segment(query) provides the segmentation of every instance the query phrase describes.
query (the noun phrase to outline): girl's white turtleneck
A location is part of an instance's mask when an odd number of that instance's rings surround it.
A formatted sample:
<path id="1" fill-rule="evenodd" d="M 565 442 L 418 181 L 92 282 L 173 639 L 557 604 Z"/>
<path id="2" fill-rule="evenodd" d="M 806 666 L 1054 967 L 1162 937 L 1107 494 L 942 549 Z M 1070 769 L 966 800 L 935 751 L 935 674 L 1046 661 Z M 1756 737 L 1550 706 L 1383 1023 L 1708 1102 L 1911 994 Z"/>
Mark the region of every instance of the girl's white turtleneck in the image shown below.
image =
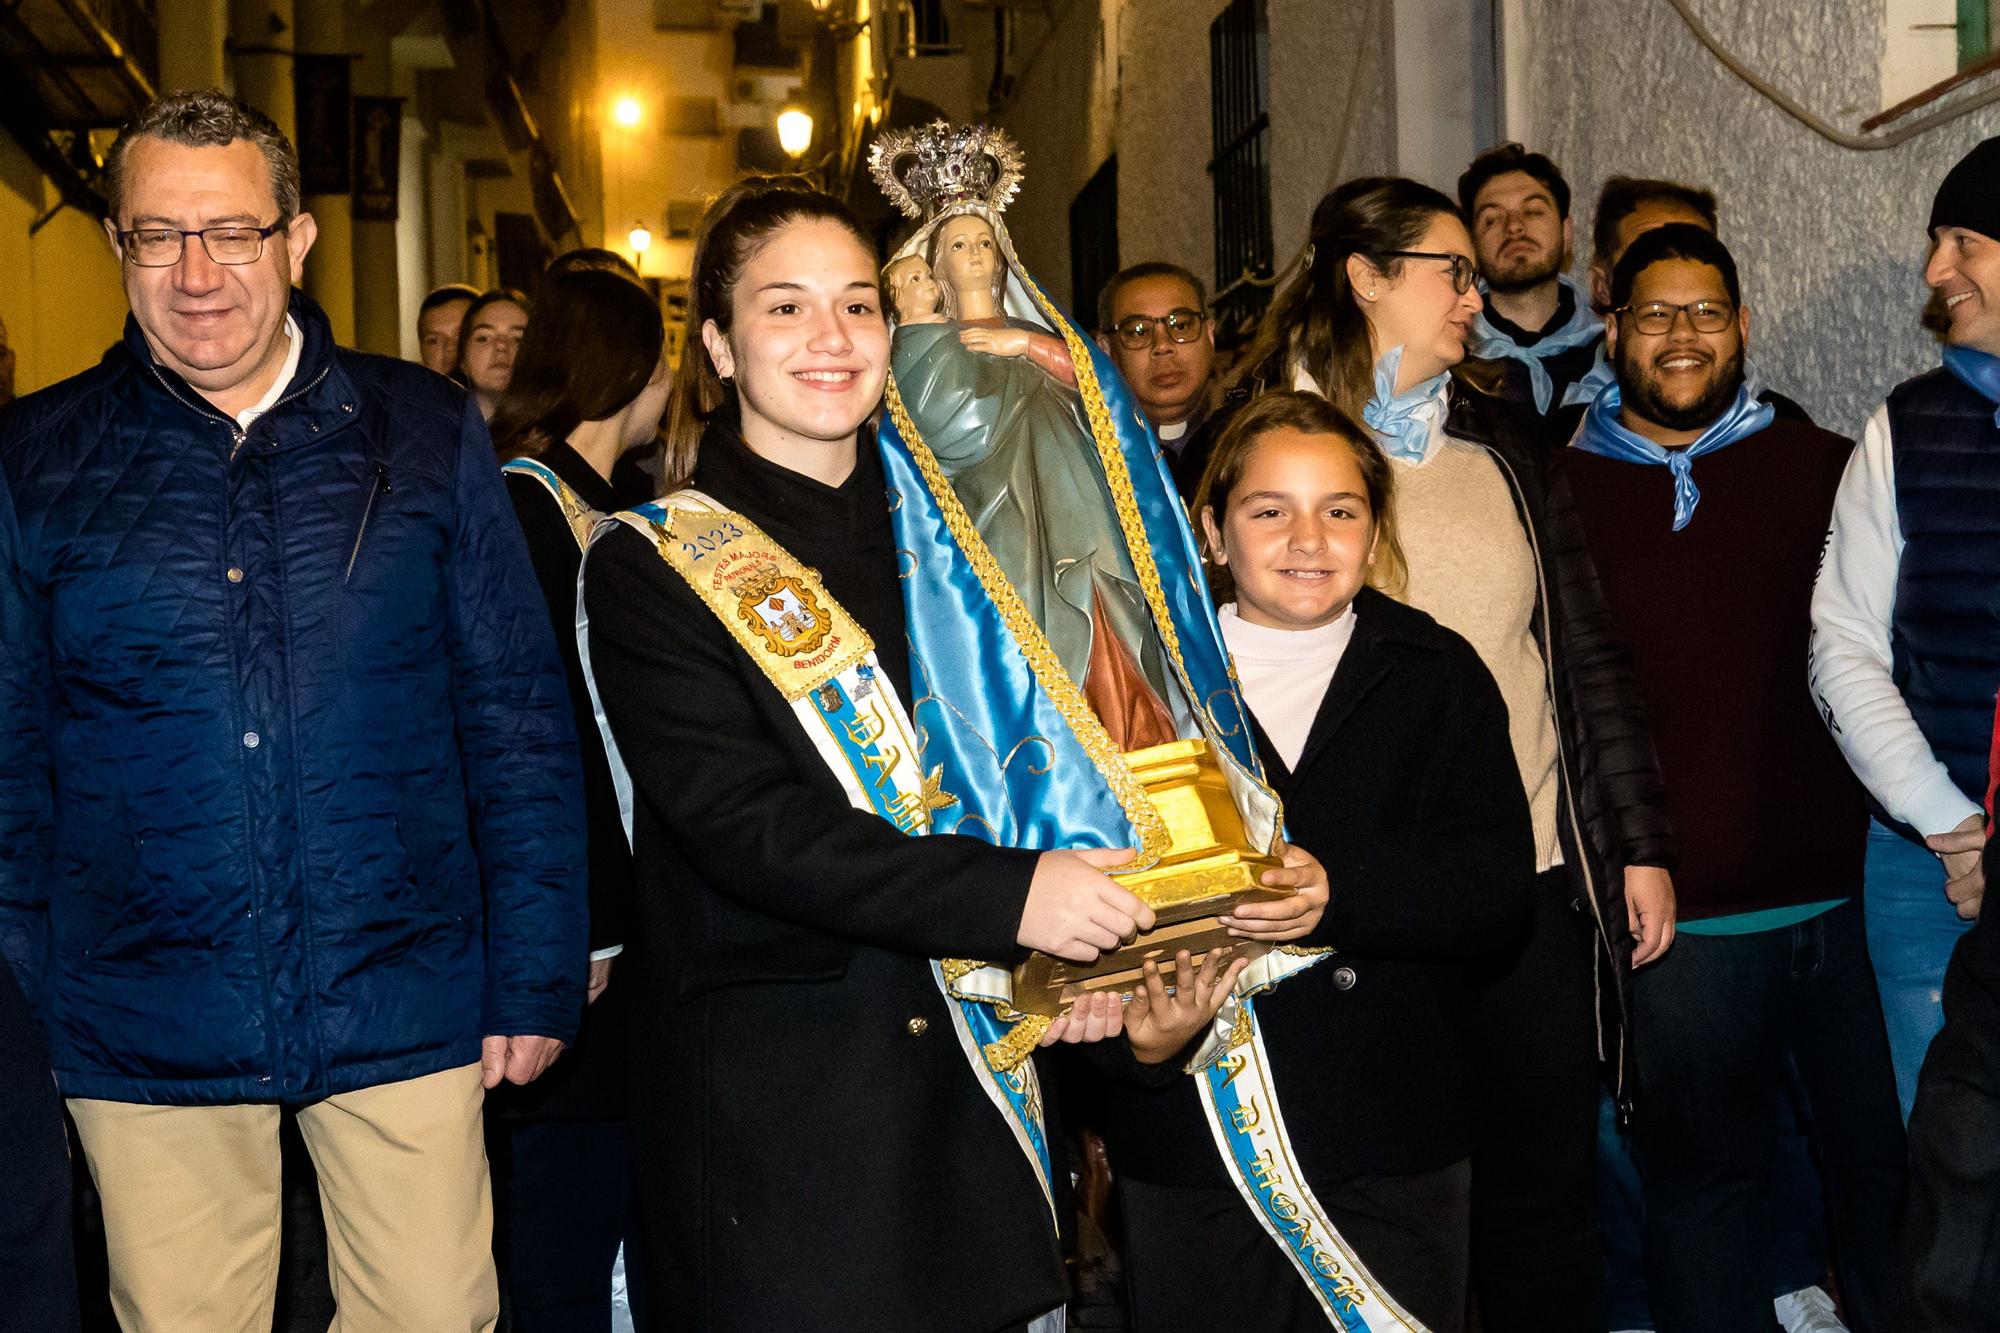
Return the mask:
<path id="1" fill-rule="evenodd" d="M 1242 620 L 1233 602 L 1220 607 L 1219 617 L 1223 638 L 1234 659 L 1245 700 L 1288 768 L 1295 768 L 1324 694 L 1353 634 L 1357 615 L 1352 603 L 1333 622 L 1308 630 L 1291 630 L 1268 627 Z"/>

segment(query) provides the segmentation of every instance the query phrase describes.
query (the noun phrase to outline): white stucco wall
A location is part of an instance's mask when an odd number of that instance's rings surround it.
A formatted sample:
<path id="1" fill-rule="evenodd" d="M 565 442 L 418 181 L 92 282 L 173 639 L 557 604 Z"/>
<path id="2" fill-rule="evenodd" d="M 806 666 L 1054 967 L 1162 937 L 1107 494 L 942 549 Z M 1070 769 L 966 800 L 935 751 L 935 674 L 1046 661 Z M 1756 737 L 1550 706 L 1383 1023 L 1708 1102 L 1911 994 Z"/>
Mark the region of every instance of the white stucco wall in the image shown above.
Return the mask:
<path id="1" fill-rule="evenodd" d="M 1577 226 L 1582 251 L 1597 185 L 1608 174 L 1664 175 L 1708 186 L 1719 194 L 1723 233 L 1743 272 L 1746 302 L 1753 308 L 1752 348 L 1774 387 L 1798 399 L 1827 427 L 1853 434 L 1893 384 L 1938 362 L 1935 348 L 1916 322 L 1926 295 L 1919 276 L 1926 248 L 1925 223 L 1937 180 L 1977 141 L 2000 131 L 2000 108 L 1988 108 L 1891 151 L 1857 152 L 1830 145 L 1749 89 L 1701 48 L 1669 6 L 1656 0 L 1529 0 L 1529 76 L 1534 82 L 1538 145 L 1556 157 L 1578 193 Z M 1696 12 L 1746 63 L 1825 119 L 1849 129 L 1881 106 L 1884 0 L 1693 0 Z"/>

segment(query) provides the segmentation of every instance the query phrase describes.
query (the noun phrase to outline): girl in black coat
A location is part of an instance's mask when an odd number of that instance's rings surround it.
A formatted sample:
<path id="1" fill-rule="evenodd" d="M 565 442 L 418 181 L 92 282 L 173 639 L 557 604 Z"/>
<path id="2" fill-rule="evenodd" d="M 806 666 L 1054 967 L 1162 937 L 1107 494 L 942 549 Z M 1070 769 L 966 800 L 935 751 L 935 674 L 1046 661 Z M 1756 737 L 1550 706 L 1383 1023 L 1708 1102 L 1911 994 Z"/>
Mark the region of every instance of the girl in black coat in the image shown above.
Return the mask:
<path id="1" fill-rule="evenodd" d="M 1290 839 L 1327 865 L 1332 897 L 1305 944 L 1337 952 L 1257 1000 L 1263 1037 L 1301 1171 L 1332 1222 L 1387 1293 L 1434 1333 L 1463 1328 L 1468 1286 L 1470 1170 L 1476 1091 L 1465 1029 L 1469 964 L 1517 945 L 1529 918 L 1534 849 L 1499 690 L 1469 644 L 1425 615 L 1363 585 L 1394 580 L 1400 558 L 1390 525 L 1389 465 L 1364 432 L 1318 395 L 1280 391 L 1251 402 L 1219 440 L 1196 505 L 1217 585 L 1235 592 L 1220 614 L 1270 780 L 1284 799 Z M 1227 1178 L 1179 1052 L 1132 1038 L 1136 1063 L 1111 1087 L 1107 1135 L 1124 1202 L 1134 1327 L 1156 1330 L 1326 1329 L 1327 1317 Z"/>

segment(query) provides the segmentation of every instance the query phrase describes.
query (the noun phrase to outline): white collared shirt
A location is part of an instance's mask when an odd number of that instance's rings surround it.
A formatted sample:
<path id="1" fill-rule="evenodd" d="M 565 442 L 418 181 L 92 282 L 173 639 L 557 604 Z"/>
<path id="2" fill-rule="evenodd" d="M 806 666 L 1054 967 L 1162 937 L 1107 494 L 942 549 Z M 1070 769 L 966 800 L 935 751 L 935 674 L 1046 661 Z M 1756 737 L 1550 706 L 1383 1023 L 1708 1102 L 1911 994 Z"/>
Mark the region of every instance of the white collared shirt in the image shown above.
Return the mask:
<path id="1" fill-rule="evenodd" d="M 253 422 L 272 408 L 290 386 L 297 373 L 302 356 L 303 336 L 294 319 L 287 314 L 284 329 L 289 345 L 286 359 L 278 375 L 271 386 L 257 402 L 236 415 L 238 428 L 247 432 Z"/>

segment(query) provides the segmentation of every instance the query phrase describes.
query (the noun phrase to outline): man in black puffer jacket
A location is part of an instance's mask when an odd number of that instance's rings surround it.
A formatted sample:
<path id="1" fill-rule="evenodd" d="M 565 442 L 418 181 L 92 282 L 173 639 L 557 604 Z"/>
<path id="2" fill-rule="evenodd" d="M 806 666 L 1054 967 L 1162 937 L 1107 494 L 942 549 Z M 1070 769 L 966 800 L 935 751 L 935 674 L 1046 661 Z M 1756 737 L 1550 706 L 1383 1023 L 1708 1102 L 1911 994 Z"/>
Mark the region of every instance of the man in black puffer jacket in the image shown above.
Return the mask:
<path id="1" fill-rule="evenodd" d="M 159 100 L 127 127 L 110 153 L 111 233 L 133 313 L 122 342 L 96 368 L 16 404 L 0 420 L 0 944 L 38 1015 L 104 1205 L 115 1309 L 127 1330 L 268 1327 L 278 1250 L 280 1107 L 294 1105 L 319 1170 L 343 1330 L 483 1330 L 498 1321 L 481 1121 L 482 1086 L 534 1079 L 577 1029 L 587 950 L 580 771 L 567 693 L 547 616 L 484 429 L 458 389 L 423 368 L 336 348 L 325 315 L 290 286 L 316 233 L 299 207 L 298 160 L 275 125 L 217 92 Z"/>

